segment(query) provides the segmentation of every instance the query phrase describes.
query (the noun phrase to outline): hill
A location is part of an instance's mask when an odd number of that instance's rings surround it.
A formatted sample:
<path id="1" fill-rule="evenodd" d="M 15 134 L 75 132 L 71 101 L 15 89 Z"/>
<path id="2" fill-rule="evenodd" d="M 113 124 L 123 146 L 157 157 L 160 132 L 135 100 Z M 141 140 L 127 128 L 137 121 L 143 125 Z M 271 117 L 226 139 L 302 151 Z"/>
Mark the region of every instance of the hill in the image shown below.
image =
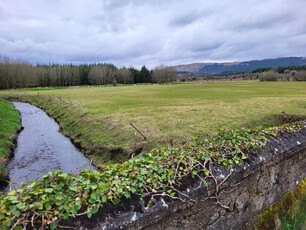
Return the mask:
<path id="1" fill-rule="evenodd" d="M 233 72 L 247 72 L 252 71 L 259 68 L 276 67 L 285 66 L 289 66 L 306 65 L 306 57 L 283 57 L 285 58 L 268 59 L 260 60 L 256 60 L 241 62 L 236 62 L 214 63 L 197 63 L 182 65 L 174 66 L 177 72 L 183 74 L 193 73 L 202 74 L 217 74 Z"/>

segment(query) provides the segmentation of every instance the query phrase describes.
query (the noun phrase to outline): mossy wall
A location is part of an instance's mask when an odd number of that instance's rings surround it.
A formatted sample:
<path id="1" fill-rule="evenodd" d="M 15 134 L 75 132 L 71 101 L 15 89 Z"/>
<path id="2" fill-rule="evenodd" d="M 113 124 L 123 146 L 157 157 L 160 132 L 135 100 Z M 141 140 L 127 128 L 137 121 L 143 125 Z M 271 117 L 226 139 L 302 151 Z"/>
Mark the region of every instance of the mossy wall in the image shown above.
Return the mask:
<path id="1" fill-rule="evenodd" d="M 306 177 L 306 129 L 294 134 L 284 134 L 268 142 L 266 149 L 251 153 L 248 161 L 242 166 L 233 171 L 232 173 L 220 188 L 221 194 L 218 198 L 218 205 L 215 199 L 207 199 L 207 189 L 203 189 L 195 190 L 199 183 L 195 182 L 192 186 L 186 188 L 185 193 L 199 202 L 193 203 L 183 202 L 179 200 L 173 200 L 161 199 L 150 209 L 146 208 L 140 203 L 138 207 L 133 206 L 124 208 L 124 210 L 110 213 L 100 213 L 90 220 L 84 219 L 80 219 L 74 220 L 74 225 L 81 229 L 102 229 L 107 230 L 121 229 L 172 230 L 195 229 L 225 230 L 232 229 L 254 229 L 260 224 L 260 215 L 264 210 L 277 202 L 289 191 L 295 190 L 298 183 Z M 218 174 L 220 180 L 230 173 L 222 172 Z M 210 190 L 215 189 L 209 185 Z"/>

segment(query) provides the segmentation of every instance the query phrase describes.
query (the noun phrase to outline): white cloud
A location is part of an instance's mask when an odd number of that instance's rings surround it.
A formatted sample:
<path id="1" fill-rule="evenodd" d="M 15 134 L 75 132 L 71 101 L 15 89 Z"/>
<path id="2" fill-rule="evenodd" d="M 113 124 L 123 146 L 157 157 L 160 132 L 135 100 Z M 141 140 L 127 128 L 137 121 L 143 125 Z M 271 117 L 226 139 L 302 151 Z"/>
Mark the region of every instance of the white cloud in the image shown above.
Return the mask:
<path id="1" fill-rule="evenodd" d="M 244 0 L 222 0 L 218 1 L 210 0 L 203 1 L 199 0 L 190 1 L 186 0 L 169 1 L 155 0 L 144 1 L 138 0 L 92 0 L 88 1 L 72 0 L 58 0 L 54 1 L 30 0 L 26 1 L 10 0 L 1 0 L 0 5 L 0 40 L 1 54 L 30 61 L 34 63 L 65 62 L 81 63 L 86 62 L 111 62 L 120 66 L 139 66 L 145 64 L 152 67 L 161 63 L 170 65 L 193 62 L 216 60 L 224 61 L 257 59 L 284 56 L 304 56 L 306 52 L 306 21 L 304 15 L 306 4 L 305 0 Z"/>

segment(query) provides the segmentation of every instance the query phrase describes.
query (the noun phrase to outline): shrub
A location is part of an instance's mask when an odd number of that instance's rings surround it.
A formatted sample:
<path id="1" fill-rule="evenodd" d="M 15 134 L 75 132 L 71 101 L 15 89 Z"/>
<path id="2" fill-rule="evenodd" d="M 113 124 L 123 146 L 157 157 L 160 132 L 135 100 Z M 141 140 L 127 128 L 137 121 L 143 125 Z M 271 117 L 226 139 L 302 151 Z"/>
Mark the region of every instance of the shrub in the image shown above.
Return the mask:
<path id="1" fill-rule="evenodd" d="M 294 76 L 294 79 L 297 81 L 306 81 L 306 71 L 298 71 L 300 72 L 296 72 Z"/>
<path id="2" fill-rule="evenodd" d="M 260 75 L 259 80 L 262 81 L 277 81 L 278 77 L 277 73 L 276 73 L 273 71 L 267 71 L 269 72 L 265 72 Z"/>

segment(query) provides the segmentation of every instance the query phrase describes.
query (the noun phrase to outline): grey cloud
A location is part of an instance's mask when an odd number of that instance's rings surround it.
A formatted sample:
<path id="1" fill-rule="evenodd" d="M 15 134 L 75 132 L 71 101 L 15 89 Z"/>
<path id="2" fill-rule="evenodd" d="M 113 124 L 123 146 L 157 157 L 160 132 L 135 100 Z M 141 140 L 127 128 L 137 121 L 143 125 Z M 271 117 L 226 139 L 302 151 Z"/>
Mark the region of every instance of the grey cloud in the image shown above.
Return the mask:
<path id="1" fill-rule="evenodd" d="M 34 63 L 41 62 L 45 63 L 52 62 L 111 62 L 120 66 L 139 66 L 146 64 L 152 67 L 161 63 L 169 65 L 191 62 L 218 60 L 223 61 L 256 59 L 281 56 L 305 56 L 306 50 L 306 23 L 304 12 L 306 5 L 305 0 L 252 0 L 240 1 L 236 0 L 204 1 L 171 0 L 167 1 L 159 0 L 91 0 L 87 1 L 75 0 L 40 1 L 36 0 L 21 1 L 15 0 L 1 0 L 0 5 L 0 54 L 29 61 Z"/>
<path id="2" fill-rule="evenodd" d="M 210 44 L 205 44 L 201 46 L 200 45 L 195 47 L 190 51 L 194 52 L 202 52 L 206 51 L 205 52 L 219 48 L 224 43 L 214 43 Z"/>
<path id="3" fill-rule="evenodd" d="M 180 27 L 181 26 L 185 26 L 191 24 L 200 19 L 200 18 L 204 16 L 198 13 L 192 12 L 183 12 L 183 14 L 175 17 L 171 20 L 169 24 L 172 25 Z"/>

